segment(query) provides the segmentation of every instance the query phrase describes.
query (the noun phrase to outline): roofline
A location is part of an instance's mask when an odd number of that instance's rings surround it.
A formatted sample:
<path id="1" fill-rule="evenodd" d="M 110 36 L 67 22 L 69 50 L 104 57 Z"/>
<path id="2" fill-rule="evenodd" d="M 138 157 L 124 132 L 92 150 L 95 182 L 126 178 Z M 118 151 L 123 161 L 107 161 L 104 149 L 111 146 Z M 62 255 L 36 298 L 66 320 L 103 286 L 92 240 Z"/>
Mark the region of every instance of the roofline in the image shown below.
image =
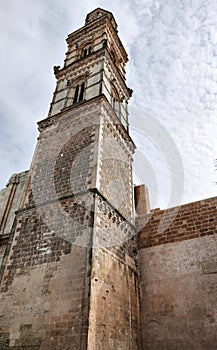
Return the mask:
<path id="1" fill-rule="evenodd" d="M 98 10 L 100 10 L 107 13 L 111 15 L 117 27 L 118 27 L 117 23 L 113 14 L 113 13 L 100 7 L 97 7 L 97 8 L 93 10 L 86 15 L 85 24 L 87 20 L 87 17 L 93 13 L 94 12 Z"/>

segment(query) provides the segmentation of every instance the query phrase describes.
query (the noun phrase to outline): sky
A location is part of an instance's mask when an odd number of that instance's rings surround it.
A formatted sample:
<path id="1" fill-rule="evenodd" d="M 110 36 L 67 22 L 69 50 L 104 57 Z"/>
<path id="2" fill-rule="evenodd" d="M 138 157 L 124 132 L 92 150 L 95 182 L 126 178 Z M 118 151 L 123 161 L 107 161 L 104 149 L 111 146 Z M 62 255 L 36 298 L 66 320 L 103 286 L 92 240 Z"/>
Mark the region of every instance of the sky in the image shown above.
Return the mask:
<path id="1" fill-rule="evenodd" d="M 139 0 L 111 1 L 38 0 L 6 1 L 1 0 L 0 21 L 0 188 L 4 188 L 11 174 L 29 169 L 38 134 L 37 121 L 46 118 L 56 83 L 53 72 L 53 65 L 63 65 L 66 49 L 66 38 L 68 34 L 84 25 L 86 15 L 97 7 L 101 7 L 112 12 L 118 24 L 119 34 L 129 56 L 127 67 L 127 82 L 134 92 L 129 106 L 130 116 L 131 134 L 137 146 L 134 164 L 134 184 L 145 183 L 149 190 L 151 206 L 165 208 L 214 196 L 217 194 L 217 173 L 213 162 L 217 156 L 217 48 L 217 2 L 213 0 L 175 0 L 143 1 Z"/>

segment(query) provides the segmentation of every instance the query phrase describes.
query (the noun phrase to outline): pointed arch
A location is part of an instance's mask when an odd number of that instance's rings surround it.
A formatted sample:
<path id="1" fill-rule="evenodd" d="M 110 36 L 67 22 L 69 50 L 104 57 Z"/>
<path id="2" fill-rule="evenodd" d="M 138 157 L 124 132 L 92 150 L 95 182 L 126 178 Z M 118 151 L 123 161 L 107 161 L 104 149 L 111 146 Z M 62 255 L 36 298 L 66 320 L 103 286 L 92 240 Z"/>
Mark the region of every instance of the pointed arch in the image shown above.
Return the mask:
<path id="1" fill-rule="evenodd" d="M 84 101 L 85 99 L 86 84 L 86 80 L 87 80 L 85 76 L 83 76 L 76 79 L 72 82 L 71 83 L 70 88 L 68 94 L 67 101 L 66 105 L 67 107 L 73 104 Z"/>
<path id="2" fill-rule="evenodd" d="M 80 58 L 84 58 L 91 54 L 93 51 L 93 43 L 91 42 L 87 42 L 81 47 L 80 54 Z"/>

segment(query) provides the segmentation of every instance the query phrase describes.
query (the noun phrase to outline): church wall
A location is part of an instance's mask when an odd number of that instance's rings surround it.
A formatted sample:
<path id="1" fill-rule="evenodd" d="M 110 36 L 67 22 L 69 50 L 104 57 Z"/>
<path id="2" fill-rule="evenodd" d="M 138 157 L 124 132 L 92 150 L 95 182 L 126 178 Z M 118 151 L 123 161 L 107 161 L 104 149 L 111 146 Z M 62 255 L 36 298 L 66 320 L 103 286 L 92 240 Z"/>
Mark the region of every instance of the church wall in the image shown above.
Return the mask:
<path id="1" fill-rule="evenodd" d="M 21 200 L 23 196 L 24 189 L 25 189 L 28 177 L 28 171 L 17 174 L 13 174 L 10 179 L 8 183 L 6 188 L 5 188 L 0 191 L 0 268 L 5 263 L 6 257 L 6 249 L 9 239 L 15 216 L 15 211 L 18 210 L 21 204 Z M 0 274 L 1 276 L 1 271 Z"/>
<path id="2" fill-rule="evenodd" d="M 216 349 L 217 338 L 217 231 L 217 197 L 181 206 L 178 211 L 174 208 L 163 211 L 155 209 L 151 214 L 139 217 L 140 228 L 144 225 L 138 237 L 139 241 L 139 273 L 141 313 L 142 349 L 148 350 L 179 349 L 207 350 Z M 167 228 L 169 221 L 171 225 Z"/>
<path id="3" fill-rule="evenodd" d="M 9 196 L 10 192 L 10 189 L 6 188 L 5 188 L 0 191 L 0 220 L 2 220 L 2 219 L 6 205 L 6 204 L 8 201 Z"/>

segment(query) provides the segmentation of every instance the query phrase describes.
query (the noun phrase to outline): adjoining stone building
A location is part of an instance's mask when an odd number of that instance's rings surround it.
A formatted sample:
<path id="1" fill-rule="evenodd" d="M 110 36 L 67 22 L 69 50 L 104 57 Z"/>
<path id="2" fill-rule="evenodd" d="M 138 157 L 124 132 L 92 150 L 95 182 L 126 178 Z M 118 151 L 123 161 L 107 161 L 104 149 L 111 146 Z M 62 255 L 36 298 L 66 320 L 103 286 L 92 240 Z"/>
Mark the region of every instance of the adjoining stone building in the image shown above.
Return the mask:
<path id="1" fill-rule="evenodd" d="M 15 217 L 15 212 L 22 206 L 21 201 L 28 177 L 28 171 L 26 171 L 21 173 L 12 175 L 8 183 L 6 188 L 2 189 L 0 192 L 0 251 L 0 265 L 4 264 L 3 263 L 3 258 L 6 248 L 11 237 L 11 232 Z"/>
<path id="2" fill-rule="evenodd" d="M 208 349 L 217 349 L 217 198 L 213 198 L 165 210 L 150 211 L 146 186 L 133 187 L 132 176 L 132 160 L 135 147 L 128 130 L 128 102 L 133 91 L 127 87 L 125 77 L 125 66 L 127 62 L 127 54 L 118 36 L 117 25 L 111 12 L 98 8 L 87 15 L 85 25 L 67 37 L 68 48 L 63 68 L 54 67 L 57 83 L 48 117 L 38 123 L 40 132 L 34 157 L 29 171 L 12 176 L 6 188 L 0 192 L 0 248 L 1 270 L 0 317 L 0 349 L 27 350 L 93 349 L 102 350 Z"/>

